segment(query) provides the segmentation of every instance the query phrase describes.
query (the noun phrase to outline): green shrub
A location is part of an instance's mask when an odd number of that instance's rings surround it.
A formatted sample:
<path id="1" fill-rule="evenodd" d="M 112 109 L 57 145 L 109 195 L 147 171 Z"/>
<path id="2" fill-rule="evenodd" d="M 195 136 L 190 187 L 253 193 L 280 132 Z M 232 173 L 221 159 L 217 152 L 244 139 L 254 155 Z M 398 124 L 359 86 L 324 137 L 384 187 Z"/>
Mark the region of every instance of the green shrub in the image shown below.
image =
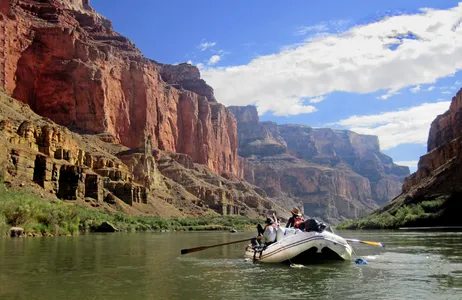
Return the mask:
<path id="1" fill-rule="evenodd" d="M 17 191 L 5 191 L 3 188 L 0 192 L 0 214 L 6 224 L 10 226 L 18 226 L 35 231 L 41 232 L 45 231 L 49 233 L 58 234 L 73 234 L 78 232 L 80 220 L 75 207 L 56 200 L 45 200 L 27 192 Z"/>
<path id="2" fill-rule="evenodd" d="M 28 232 L 33 232 L 39 234 L 48 234 L 61 235 L 76 234 L 95 230 L 104 221 L 110 222 L 122 231 L 137 231 L 160 230 L 228 230 L 232 228 L 241 229 L 254 229 L 257 223 L 263 220 L 252 219 L 242 216 L 203 216 L 199 217 L 163 219 L 157 217 L 139 216 L 131 216 L 121 213 L 109 214 L 105 212 L 63 202 L 59 200 L 46 200 L 26 191 L 6 190 L 0 181 L 0 230 L 6 230 L 10 226 L 17 226 L 22 227 Z"/>
<path id="3" fill-rule="evenodd" d="M 420 205 L 424 210 L 427 213 L 435 213 L 439 212 L 442 208 L 443 210 L 448 199 L 444 198 L 438 198 L 434 200 L 429 200 L 421 202 Z"/>
<path id="4" fill-rule="evenodd" d="M 384 212 L 380 214 L 372 214 L 365 218 L 346 221 L 335 227 L 339 229 L 391 229 L 408 226 L 417 226 L 441 214 L 445 207 L 447 199 L 445 198 L 435 198 L 437 199 L 423 201 L 415 204 L 403 205 L 389 212 Z"/>

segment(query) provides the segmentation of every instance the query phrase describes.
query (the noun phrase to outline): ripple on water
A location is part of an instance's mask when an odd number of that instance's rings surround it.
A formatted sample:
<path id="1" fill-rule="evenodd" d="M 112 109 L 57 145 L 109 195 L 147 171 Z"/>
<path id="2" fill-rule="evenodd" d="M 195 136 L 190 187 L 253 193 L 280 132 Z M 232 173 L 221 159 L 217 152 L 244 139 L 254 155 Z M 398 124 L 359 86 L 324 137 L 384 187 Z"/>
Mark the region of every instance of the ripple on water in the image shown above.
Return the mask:
<path id="1" fill-rule="evenodd" d="M 206 237 L 209 244 L 227 242 L 227 235 L 218 233 L 180 233 L 173 235 L 160 235 L 138 234 L 119 236 L 113 235 L 75 238 L 76 243 L 81 239 L 85 242 L 73 244 L 61 239 L 28 240 L 24 253 L 17 251 L 18 243 L 0 242 L 0 292 L 0 299 L 34 299 L 37 294 L 46 299 L 96 299 L 100 300 L 113 299 L 172 299 L 244 299 L 261 300 L 287 298 L 316 299 L 461 299 L 462 287 L 462 234 L 451 234 L 388 232 L 346 232 L 362 240 L 381 240 L 387 248 L 379 248 L 355 244 L 356 255 L 368 261 L 368 265 L 357 265 L 352 262 L 306 265 L 300 268 L 279 264 L 275 265 L 255 264 L 243 258 L 242 246 L 215 248 L 189 255 L 179 255 L 179 250 L 189 244 L 196 245 Z"/>

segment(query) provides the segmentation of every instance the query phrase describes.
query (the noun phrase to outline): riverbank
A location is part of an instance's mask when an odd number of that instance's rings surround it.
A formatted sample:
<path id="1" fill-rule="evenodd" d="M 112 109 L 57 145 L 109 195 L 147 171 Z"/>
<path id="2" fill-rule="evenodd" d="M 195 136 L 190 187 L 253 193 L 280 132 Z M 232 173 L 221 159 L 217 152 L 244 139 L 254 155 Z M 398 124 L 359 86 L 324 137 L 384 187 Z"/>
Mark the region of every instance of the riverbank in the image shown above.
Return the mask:
<path id="1" fill-rule="evenodd" d="M 230 230 L 234 227 L 238 230 L 255 229 L 257 223 L 263 223 L 264 220 L 252 219 L 242 216 L 209 216 L 179 219 L 166 219 L 144 216 L 129 216 L 120 212 L 113 214 L 53 199 L 44 199 L 28 191 L 5 189 L 2 183 L 0 183 L 0 232 L 6 234 L 11 227 L 19 227 L 24 228 L 25 234 L 29 236 L 64 235 L 74 235 L 84 232 L 97 231 L 99 226 L 104 222 L 108 222 L 120 231 L 149 231 L 172 230 L 181 231 L 208 230 Z"/>
<path id="2" fill-rule="evenodd" d="M 462 203 L 459 200 L 460 194 L 447 194 L 445 195 L 431 196 L 420 199 L 413 203 L 405 203 L 405 199 L 397 199 L 400 201 L 393 201 L 364 218 L 346 221 L 334 227 L 337 229 L 397 229 L 401 227 L 424 227 L 447 226 L 455 226 L 462 225 L 458 213 L 462 207 Z"/>

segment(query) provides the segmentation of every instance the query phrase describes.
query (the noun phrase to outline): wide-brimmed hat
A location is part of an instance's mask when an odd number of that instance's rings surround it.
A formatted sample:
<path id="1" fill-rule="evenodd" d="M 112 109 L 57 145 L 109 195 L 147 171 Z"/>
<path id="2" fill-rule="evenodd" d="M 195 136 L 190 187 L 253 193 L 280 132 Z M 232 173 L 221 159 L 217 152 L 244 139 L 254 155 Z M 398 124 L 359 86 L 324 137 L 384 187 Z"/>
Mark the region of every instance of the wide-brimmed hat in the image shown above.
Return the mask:
<path id="1" fill-rule="evenodd" d="M 293 215 L 302 216 L 302 214 L 298 208 L 295 208 L 291 210 L 291 212 Z"/>

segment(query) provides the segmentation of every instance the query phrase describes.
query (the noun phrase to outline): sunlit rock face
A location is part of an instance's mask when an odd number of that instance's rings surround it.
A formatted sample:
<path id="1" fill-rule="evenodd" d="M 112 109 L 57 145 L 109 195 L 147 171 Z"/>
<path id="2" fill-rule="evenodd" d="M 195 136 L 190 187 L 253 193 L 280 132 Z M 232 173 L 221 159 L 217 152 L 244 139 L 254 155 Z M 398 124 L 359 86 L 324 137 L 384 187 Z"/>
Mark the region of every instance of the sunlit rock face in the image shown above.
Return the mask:
<path id="1" fill-rule="evenodd" d="M 0 92 L 0 174 L 11 183 L 24 181 L 22 185 L 30 185 L 47 195 L 112 211 L 166 217 L 194 216 L 208 214 L 262 216 L 276 212 L 280 215 L 287 213 L 277 203 L 269 201 L 263 190 L 242 180 L 241 160 L 238 156 L 237 123 L 231 111 L 216 101 L 213 90 L 200 76 L 199 69 L 188 64 L 167 65 L 145 58 L 130 40 L 114 31 L 111 22 L 93 10 L 86 0 L 12 0 L 0 2 L 0 86 L 6 93 Z"/>
<path id="2" fill-rule="evenodd" d="M 256 106 L 230 107 L 238 123 L 239 155 L 243 157 L 241 164 L 241 171 L 246 180 L 264 189 L 269 196 L 300 201 L 304 204 L 305 214 L 320 217 L 335 223 L 345 218 L 353 218 L 364 216 L 373 209 L 399 195 L 404 178 L 409 175 L 409 168 L 396 165 L 391 158 L 381 152 L 377 136 L 362 135 L 349 131 L 317 128 L 301 125 L 281 125 L 271 122 L 259 122 Z"/>
<path id="3" fill-rule="evenodd" d="M 237 155 L 237 126 L 233 114 L 215 100 L 213 89 L 202 80 L 198 69 L 188 64 L 166 65 L 145 58 L 129 39 L 115 32 L 110 21 L 95 12 L 86 0 L 48 0 L 42 1 L 23 0 L 7 2 L 2 0 L 0 25 L 1 35 L 5 35 L 4 48 L 2 52 L 0 86 L 15 98 L 28 104 L 35 112 L 71 129 L 83 133 L 110 133 L 116 141 L 130 148 L 136 147 L 140 139 L 146 132 L 152 136 L 152 145 L 162 150 L 188 154 L 194 162 L 204 164 L 217 173 L 239 174 L 239 161 Z"/>

